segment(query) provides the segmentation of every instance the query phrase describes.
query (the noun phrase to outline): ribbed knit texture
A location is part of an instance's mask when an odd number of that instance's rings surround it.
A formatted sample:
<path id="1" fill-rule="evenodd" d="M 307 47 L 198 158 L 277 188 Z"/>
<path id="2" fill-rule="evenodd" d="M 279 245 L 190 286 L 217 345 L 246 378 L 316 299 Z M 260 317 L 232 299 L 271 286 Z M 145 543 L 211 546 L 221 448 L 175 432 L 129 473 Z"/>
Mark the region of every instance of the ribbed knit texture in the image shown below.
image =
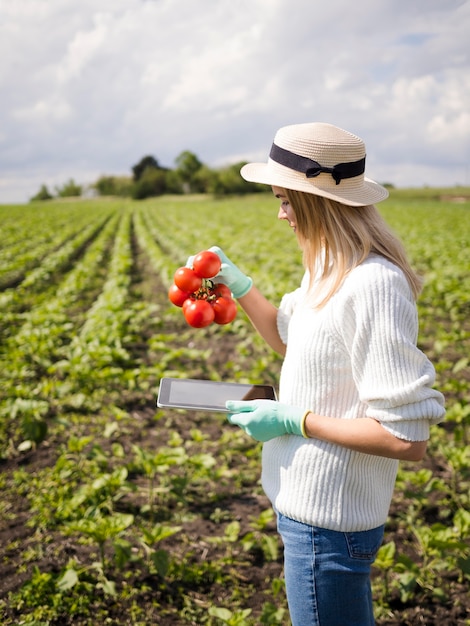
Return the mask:
<path id="1" fill-rule="evenodd" d="M 281 372 L 279 401 L 310 410 L 315 413 L 340 419 L 372 417 L 397 437 L 412 441 L 426 440 L 429 436 L 429 425 L 443 420 L 444 400 L 442 394 L 432 388 L 435 377 L 434 367 L 416 345 L 418 326 L 416 307 L 408 284 L 401 270 L 381 257 L 373 256 L 351 272 L 336 295 L 321 310 L 315 310 L 307 298 L 307 280 L 295 291 L 283 297 L 278 314 L 278 329 L 288 348 Z M 398 466 L 397 460 L 355 452 L 333 444 L 286 435 L 264 443 L 262 480 L 264 490 L 276 509 L 292 519 L 329 529 L 350 532 L 374 528 L 384 523 L 387 517 Z"/>

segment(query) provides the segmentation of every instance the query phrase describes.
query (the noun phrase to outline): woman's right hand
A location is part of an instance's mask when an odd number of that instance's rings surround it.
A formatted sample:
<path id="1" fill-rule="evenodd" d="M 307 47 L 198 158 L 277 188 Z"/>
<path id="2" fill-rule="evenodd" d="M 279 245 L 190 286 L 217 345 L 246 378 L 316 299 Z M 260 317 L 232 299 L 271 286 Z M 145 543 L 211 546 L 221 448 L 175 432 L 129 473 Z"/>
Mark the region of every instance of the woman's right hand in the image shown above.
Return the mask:
<path id="1" fill-rule="evenodd" d="M 253 280 L 242 272 L 225 254 L 218 246 L 214 246 L 208 249 L 216 253 L 220 258 L 222 263 L 221 268 L 215 279 L 227 285 L 236 299 L 240 298 L 246 295 L 251 289 L 253 285 Z"/>

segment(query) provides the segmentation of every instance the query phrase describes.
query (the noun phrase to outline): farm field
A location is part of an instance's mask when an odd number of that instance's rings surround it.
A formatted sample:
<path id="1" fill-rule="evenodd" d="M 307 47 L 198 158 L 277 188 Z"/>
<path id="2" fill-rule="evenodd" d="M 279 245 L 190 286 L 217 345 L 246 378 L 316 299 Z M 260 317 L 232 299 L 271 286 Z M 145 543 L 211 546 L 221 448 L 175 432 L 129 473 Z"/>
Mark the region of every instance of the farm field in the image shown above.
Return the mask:
<path id="1" fill-rule="evenodd" d="M 278 204 L 269 193 L 239 198 L 216 199 L 202 196 L 161 197 L 140 202 L 114 199 L 58 201 L 22 206 L 0 206 L 0 623 L 7 626 L 188 625 L 230 626 L 289 625 L 282 575 L 282 547 L 277 535 L 273 513 L 259 483 L 261 447 L 217 413 L 156 410 L 155 398 L 162 375 L 277 384 L 281 361 L 256 334 L 240 309 L 233 324 L 197 329 L 187 327 L 180 309 L 170 304 L 166 296 L 175 271 L 192 254 L 216 244 L 226 252 L 273 302 L 297 286 L 302 274 L 301 254 L 287 225 L 276 220 Z M 469 626 L 470 620 L 470 189 L 393 190 L 380 210 L 405 243 L 413 263 L 426 279 L 420 302 L 420 344 L 437 368 L 437 387 L 446 395 L 447 421 L 433 428 L 426 459 L 421 464 L 401 464 L 384 542 L 373 570 L 373 588 L 378 626 Z"/>

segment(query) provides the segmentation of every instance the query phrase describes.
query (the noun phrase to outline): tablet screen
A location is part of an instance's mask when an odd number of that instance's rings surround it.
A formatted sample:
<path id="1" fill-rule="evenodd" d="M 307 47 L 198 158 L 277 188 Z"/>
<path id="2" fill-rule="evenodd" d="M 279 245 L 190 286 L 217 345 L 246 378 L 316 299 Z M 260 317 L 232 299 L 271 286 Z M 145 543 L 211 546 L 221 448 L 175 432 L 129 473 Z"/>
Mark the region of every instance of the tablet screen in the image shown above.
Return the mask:
<path id="1" fill-rule="evenodd" d="M 197 410 L 226 411 L 225 404 L 227 400 L 241 400 L 264 399 L 276 400 L 276 394 L 274 388 L 269 385 L 247 384 L 191 379 L 162 378 L 157 401 L 157 407 L 179 408 Z"/>

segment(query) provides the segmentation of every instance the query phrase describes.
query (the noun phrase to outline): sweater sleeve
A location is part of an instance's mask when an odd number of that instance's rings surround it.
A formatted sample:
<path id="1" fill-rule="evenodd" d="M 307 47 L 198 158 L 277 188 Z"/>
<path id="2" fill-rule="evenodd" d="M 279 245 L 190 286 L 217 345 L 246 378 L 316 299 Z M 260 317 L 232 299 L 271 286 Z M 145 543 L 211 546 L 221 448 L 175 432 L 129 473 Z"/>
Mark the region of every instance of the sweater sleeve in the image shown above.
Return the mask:
<path id="1" fill-rule="evenodd" d="M 346 298 L 343 302 L 341 333 L 351 359 L 352 372 L 361 402 L 366 404 L 366 415 L 377 420 L 396 437 L 411 441 L 421 441 L 429 439 L 429 425 L 440 422 L 444 416 L 444 399 L 441 393 L 434 389 L 435 371 L 430 361 L 417 346 L 418 323 L 416 306 L 405 277 L 399 269 L 386 261 L 363 264 L 351 274 Z"/>

